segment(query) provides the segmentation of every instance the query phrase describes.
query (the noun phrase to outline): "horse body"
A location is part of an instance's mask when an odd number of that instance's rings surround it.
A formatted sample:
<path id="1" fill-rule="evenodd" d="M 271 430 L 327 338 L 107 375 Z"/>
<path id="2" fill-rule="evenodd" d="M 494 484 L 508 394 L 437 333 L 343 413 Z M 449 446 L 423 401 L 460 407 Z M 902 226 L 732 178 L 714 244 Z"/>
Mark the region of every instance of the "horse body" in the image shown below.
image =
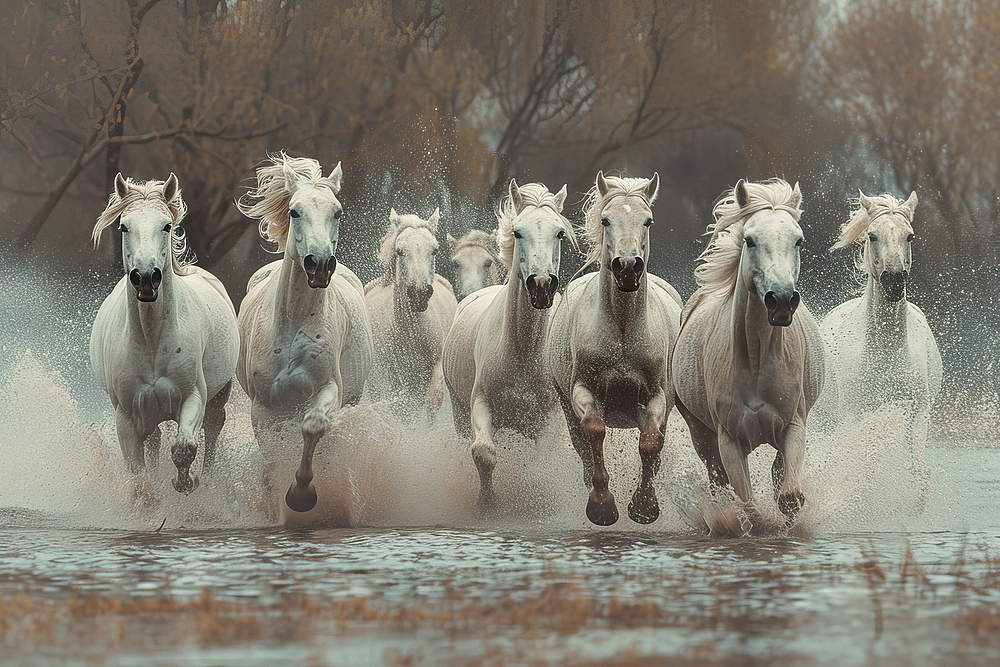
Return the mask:
<path id="1" fill-rule="evenodd" d="M 481 230 L 471 230 L 457 240 L 449 234 L 447 238 L 452 252 L 452 261 L 455 266 L 455 290 L 457 297 L 461 299 L 483 288 L 501 283 L 500 271 L 501 263 L 496 237 Z"/>
<path id="2" fill-rule="evenodd" d="M 606 428 L 640 428 L 639 445 L 643 475 L 628 507 L 632 520 L 648 524 L 659 516 L 659 507 L 651 482 L 658 468 L 666 418 L 673 404 L 669 364 L 671 351 L 678 332 L 681 306 L 680 296 L 667 282 L 646 272 L 649 248 L 648 228 L 652 221 L 651 206 L 658 188 L 658 175 L 650 179 L 606 178 L 600 173 L 587 212 L 586 230 L 591 246 L 590 262 L 600 261 L 600 270 L 573 280 L 553 317 L 548 344 L 548 363 L 570 430 L 571 439 L 584 465 L 584 483 L 591 488 L 586 515 L 595 524 L 610 525 L 619 519 L 602 454 Z"/>
<path id="3" fill-rule="evenodd" d="M 906 407 L 912 456 L 911 465 L 917 474 L 927 474 L 923 451 L 929 424 L 931 404 L 941 388 L 943 373 L 940 352 L 922 311 L 906 299 L 905 285 L 912 265 L 910 246 L 913 236 L 912 219 L 917 201 L 915 192 L 904 202 L 887 195 L 867 198 L 862 192 L 859 202 L 834 249 L 844 248 L 856 243 L 860 247 L 858 266 L 868 276 L 863 294 L 836 307 L 824 318 L 822 327 L 828 355 L 828 388 L 824 401 L 838 420 L 843 421 L 863 411 L 877 408 L 890 402 Z"/>
<path id="4" fill-rule="evenodd" d="M 461 301 L 444 347 L 444 377 L 450 393 L 456 429 L 461 436 L 473 439 L 471 449 L 481 480 L 480 504 L 487 507 L 496 502 L 491 479 L 496 461 L 495 430 L 506 427 L 534 440 L 548 423 L 557 403 L 546 368 L 544 353 L 551 308 L 560 301 L 557 289 L 562 239 L 567 237 L 576 245 L 572 227 L 561 214 L 566 195 L 565 187 L 553 196 L 542 184 L 529 184 L 519 187 L 512 179 L 508 195 L 498 215 L 498 233 L 503 261 L 510 267 L 507 283 L 478 290 Z"/>
<path id="5" fill-rule="evenodd" d="M 341 407 L 359 401 L 373 360 L 372 334 L 360 279 L 335 259 L 342 208 L 335 195 L 340 191 L 341 172 L 339 163 L 329 177 L 323 177 L 317 161 L 306 158 L 291 158 L 283 154 L 271 155 L 271 164 L 258 169 L 258 188 L 250 194 L 258 202 L 240 205 L 246 215 L 261 219 L 261 232 L 284 251 L 284 257 L 258 270 L 251 279 L 238 318 L 241 344 L 236 377 L 252 401 L 251 420 L 265 459 L 275 456 L 275 425 L 281 421 L 301 419 L 303 441 L 302 460 L 285 502 L 294 511 L 306 512 L 317 504 L 311 463 L 316 445 L 329 426 L 332 414 Z"/>
<path id="6" fill-rule="evenodd" d="M 102 304 L 95 319 L 90 344 L 92 369 L 99 384 L 108 394 L 115 410 L 119 443 L 132 473 L 138 473 L 146 467 L 144 440 L 154 459 L 158 456 L 160 422 L 174 419 L 178 425 L 177 441 L 172 448 L 172 458 L 179 472 L 173 484 L 178 491 L 189 493 L 198 483 L 188 470 L 196 455 L 198 430 L 204 425 L 206 433 L 205 469 L 214 463 L 216 441 L 225 421 L 225 408 L 239 349 L 235 310 L 223 286 L 213 275 L 198 267 L 181 265 L 177 258 L 184 251 L 173 231 L 186 211 L 174 175 L 164 181 L 136 183 L 118 176 L 109 207 L 99 219 L 94 231 L 95 244 L 103 228 L 121 219 L 124 264 L 127 272 Z"/>
<path id="7" fill-rule="evenodd" d="M 390 230 L 383 242 L 382 261 L 388 273 L 365 286 L 365 299 L 371 318 L 374 337 L 375 363 L 369 385 L 375 400 L 401 397 L 408 400 L 418 396 L 433 417 L 443 401 L 444 391 L 441 357 L 445 337 L 454 319 L 457 302 L 450 283 L 434 271 L 438 244 L 435 238 L 439 217 L 438 210 L 426 221 L 414 215 L 400 215 L 393 209 L 390 214 Z"/>
<path id="8" fill-rule="evenodd" d="M 794 289 L 799 270 L 799 248 L 803 235 L 798 223 L 801 194 L 782 180 L 761 184 L 738 183 L 733 197 L 718 203 L 712 241 L 702 257 L 705 262 L 696 273 L 700 286 L 685 307 L 672 363 L 677 406 L 688 424 L 696 450 L 705 463 L 713 486 L 731 485 L 741 500 L 748 503 L 752 500 L 747 455 L 760 444 L 769 443 L 778 451 L 772 470 L 779 507 L 790 518 L 805 502 L 801 489 L 807 415 L 822 387 L 823 355 L 818 326 Z"/>

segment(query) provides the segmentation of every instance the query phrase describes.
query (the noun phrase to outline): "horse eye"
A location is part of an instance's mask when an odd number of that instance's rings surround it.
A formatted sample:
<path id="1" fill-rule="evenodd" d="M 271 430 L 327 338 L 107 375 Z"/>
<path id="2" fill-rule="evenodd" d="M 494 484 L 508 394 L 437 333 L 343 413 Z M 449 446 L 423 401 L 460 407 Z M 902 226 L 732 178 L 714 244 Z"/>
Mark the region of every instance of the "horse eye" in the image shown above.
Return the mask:
<path id="1" fill-rule="evenodd" d="M 438 249 L 437 248 L 433 248 L 431 251 L 432 256 L 433 255 L 435 255 L 438 253 Z"/>
<path id="2" fill-rule="evenodd" d="M 299 218 L 300 216 L 299 212 L 295 209 L 291 209 L 289 212 L 291 218 Z"/>
<path id="3" fill-rule="evenodd" d="M 644 226 L 649 227 L 653 224 L 653 222 L 652 218 L 647 218 L 645 222 L 644 221 Z"/>
<path id="4" fill-rule="evenodd" d="M 514 238 L 519 239 L 523 238 L 522 237 L 521 233 L 517 231 L 514 231 L 513 234 Z"/>
<path id="5" fill-rule="evenodd" d="M 172 224 L 168 223 L 164 226 L 162 231 L 169 233 L 171 230 L 171 225 Z"/>
<path id="6" fill-rule="evenodd" d="M 870 233 L 868 235 L 869 242 L 875 242 L 877 241 L 877 237 L 874 234 Z"/>
<path id="7" fill-rule="evenodd" d="M 129 231 L 127 227 L 122 223 L 119 223 L 119 230 L 124 233 L 126 233 Z"/>
<path id="8" fill-rule="evenodd" d="M 907 237 L 907 242 L 912 242 L 914 238 L 914 234 L 913 233 L 909 233 Z"/>
<path id="9" fill-rule="evenodd" d="M 396 254 L 399 256 L 403 256 L 404 253 L 401 247 L 396 250 Z"/>
<path id="10" fill-rule="evenodd" d="M 795 242 L 795 246 L 800 247 L 802 246 L 804 238 L 800 238 Z"/>
<path id="11" fill-rule="evenodd" d="M 610 225 L 610 220 L 606 217 L 602 217 L 601 222 L 602 225 L 606 227 Z"/>
<path id="12" fill-rule="evenodd" d="M 557 238 L 560 239 L 565 239 L 566 236 L 564 231 L 559 231 L 557 235 Z"/>
<path id="13" fill-rule="evenodd" d="M 746 245 L 748 248 L 752 248 L 756 247 L 756 244 L 754 240 L 750 237 L 746 237 L 745 240 Z"/>
<path id="14" fill-rule="evenodd" d="M 341 210 L 335 211 L 334 218 L 340 220 L 344 212 Z"/>

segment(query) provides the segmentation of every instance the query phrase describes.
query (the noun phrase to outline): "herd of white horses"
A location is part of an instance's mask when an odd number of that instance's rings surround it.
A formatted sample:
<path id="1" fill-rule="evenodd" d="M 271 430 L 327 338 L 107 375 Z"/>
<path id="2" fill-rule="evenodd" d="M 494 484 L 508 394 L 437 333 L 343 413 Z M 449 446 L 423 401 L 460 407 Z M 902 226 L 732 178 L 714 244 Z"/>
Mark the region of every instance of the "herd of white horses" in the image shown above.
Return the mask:
<path id="1" fill-rule="evenodd" d="M 186 211 L 176 177 L 139 183 L 118 175 L 109 203 L 92 231 L 95 246 L 107 226 L 118 224 L 125 272 L 96 315 L 90 344 L 93 373 L 112 401 L 121 451 L 137 480 L 159 458 L 160 422 L 174 420 L 179 428 L 171 449 L 177 491 L 189 494 L 199 482 L 192 472 L 200 429 L 204 429 L 204 470 L 211 469 L 234 375 L 251 401 L 251 423 L 268 471 L 279 448 L 279 422 L 301 423 L 302 456 L 284 502 L 298 513 L 317 505 L 312 456 L 339 408 L 359 402 L 366 387 L 374 400 L 409 400 L 405 414 L 436 414 L 448 390 L 457 432 L 468 440 L 480 480 L 479 509 L 494 510 L 495 432 L 506 428 L 543 443 L 566 429 L 582 463 L 589 521 L 610 526 L 619 516 L 603 454 L 607 428 L 637 429 L 641 474 L 627 509 L 633 522 L 651 524 L 661 512 L 654 488 L 669 413 L 675 406 L 686 422 L 713 489 L 731 488 L 745 508 L 753 508 L 748 455 L 765 442 L 777 450 L 772 469 L 776 504 L 790 523 L 805 502 L 802 487 L 807 419 L 814 405 L 828 423 L 893 400 L 905 406 L 910 430 L 913 474 L 927 477 L 923 450 L 932 402 L 942 383 L 941 356 L 921 310 L 906 300 L 916 194 L 902 202 L 890 195 L 861 196 L 835 248 L 858 247 L 858 267 L 868 274 L 864 294 L 835 308 L 819 325 L 797 292 L 802 239 L 800 190 L 779 179 L 756 183 L 741 181 L 716 204 L 708 242 L 695 271 L 698 289 L 685 303 L 672 285 L 647 271 L 658 178 L 597 177 L 578 228 L 565 216 L 566 186 L 554 194 L 542 184 L 511 185 L 498 209 L 496 236 L 478 230 L 449 241 L 461 303 L 450 283 L 435 272 L 440 212 L 426 219 L 392 210 L 379 255 L 385 274 L 366 285 L 336 259 L 342 210 L 340 163 L 325 177 L 318 161 L 281 152 L 257 169 L 257 185 L 237 204 L 283 256 L 253 274 L 238 314 L 219 279 L 182 259 L 187 249 L 179 225 Z M 564 242 L 578 248 L 577 233 L 587 242 L 587 262 L 560 293 L 560 261 Z"/>

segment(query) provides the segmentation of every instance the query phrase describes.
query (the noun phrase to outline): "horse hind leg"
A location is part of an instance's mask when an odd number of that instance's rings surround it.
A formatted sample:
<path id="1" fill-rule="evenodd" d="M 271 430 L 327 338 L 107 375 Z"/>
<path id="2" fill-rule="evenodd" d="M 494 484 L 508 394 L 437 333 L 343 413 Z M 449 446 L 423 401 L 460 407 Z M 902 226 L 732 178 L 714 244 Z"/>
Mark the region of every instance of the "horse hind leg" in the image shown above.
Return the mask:
<path id="1" fill-rule="evenodd" d="M 706 467 L 710 482 L 712 486 L 721 488 L 729 485 L 729 478 L 723 465 L 719 450 L 718 437 L 714 430 L 703 423 L 681 403 L 679 399 L 675 398 L 675 405 L 689 427 L 693 445 L 696 452 L 702 460 Z"/>
<path id="2" fill-rule="evenodd" d="M 215 467 L 217 452 L 217 442 L 226 420 L 225 407 L 231 392 L 232 383 L 231 379 L 213 398 L 209 400 L 206 406 L 203 422 L 205 434 L 205 445 L 203 471 L 207 473 Z"/>

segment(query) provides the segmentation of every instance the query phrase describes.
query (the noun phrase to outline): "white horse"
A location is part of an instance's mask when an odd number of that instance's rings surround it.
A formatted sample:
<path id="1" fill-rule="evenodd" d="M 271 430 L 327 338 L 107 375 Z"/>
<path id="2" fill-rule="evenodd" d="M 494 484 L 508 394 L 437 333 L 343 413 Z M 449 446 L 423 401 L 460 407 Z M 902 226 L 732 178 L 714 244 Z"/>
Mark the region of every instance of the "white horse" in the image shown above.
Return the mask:
<path id="1" fill-rule="evenodd" d="M 501 259 L 509 270 L 506 284 L 483 288 L 462 301 L 444 347 L 444 375 L 450 393 L 456 429 L 461 436 L 475 439 L 470 449 L 481 480 L 480 506 L 486 510 L 495 504 L 492 476 L 496 461 L 495 430 L 506 427 L 534 440 L 551 419 L 556 400 L 545 364 L 544 353 L 551 308 L 560 299 L 557 290 L 562 240 L 568 238 L 575 248 L 576 240 L 572 226 L 561 212 L 567 195 L 566 186 L 554 195 L 543 184 L 533 183 L 519 187 L 512 178 L 508 194 L 498 210 L 497 236 Z"/>
<path id="2" fill-rule="evenodd" d="M 140 474 L 146 467 L 144 441 L 154 465 L 159 455 L 159 424 L 166 420 L 176 420 L 179 430 L 170 454 L 178 472 L 173 485 L 178 492 L 190 493 L 199 483 L 189 470 L 196 456 L 198 429 L 205 428 L 204 470 L 209 470 L 215 461 L 215 444 L 225 422 L 225 404 L 228 398 L 239 349 L 235 310 L 222 283 L 207 271 L 181 261 L 186 252 L 186 243 L 179 225 L 186 212 L 176 177 L 171 173 L 166 181 L 137 182 L 118 174 L 107 207 L 97 220 L 92 237 L 96 248 L 103 229 L 116 222 L 122 234 L 123 263 L 126 273 L 100 307 L 93 326 L 90 344 L 92 369 L 99 384 L 108 394 L 115 410 L 118 442 L 132 474 Z"/>
<path id="3" fill-rule="evenodd" d="M 797 182 L 794 188 L 781 179 L 760 183 L 739 182 L 730 195 L 720 201 L 713 211 L 715 222 L 707 227 L 712 236 L 695 273 L 699 288 L 685 306 L 680 334 L 673 355 L 673 379 L 678 409 L 688 423 L 695 449 L 706 465 L 712 486 L 731 484 L 738 497 L 747 505 L 753 500 L 747 458 L 753 448 L 768 442 L 778 451 L 771 469 L 779 508 L 790 519 L 806 502 L 801 487 L 807 415 L 822 388 L 823 352 L 818 326 L 796 291 L 803 234 L 799 224 L 801 195 Z"/>
<path id="4" fill-rule="evenodd" d="M 260 234 L 284 253 L 283 258 L 262 267 L 251 278 L 239 314 L 241 348 L 236 377 L 252 401 L 251 419 L 254 431 L 265 459 L 273 455 L 275 424 L 287 420 L 301 420 L 303 446 L 301 462 L 286 496 L 286 503 L 293 511 L 304 512 L 314 508 L 317 498 L 313 480 L 312 461 L 315 447 L 329 426 L 332 413 L 359 400 L 372 363 L 372 333 L 360 279 L 335 259 L 342 207 L 336 196 L 340 192 L 342 175 L 340 162 L 326 178 L 315 159 L 290 157 L 283 153 L 269 155 L 269 163 L 257 169 L 257 185 L 238 206 L 246 216 L 260 220 Z"/>
<path id="5" fill-rule="evenodd" d="M 389 219 L 389 229 L 381 244 L 380 260 L 387 273 L 365 286 L 365 299 L 371 318 L 374 337 L 375 363 L 368 385 L 375 401 L 390 398 L 419 399 L 433 417 L 443 402 L 444 391 L 441 357 L 444 340 L 454 319 L 457 303 L 450 283 L 435 272 L 435 260 L 438 248 L 436 237 L 440 214 L 436 209 L 427 221 L 415 215 L 400 215 L 392 208 Z"/>
<path id="6" fill-rule="evenodd" d="M 606 177 L 600 172 L 589 196 L 584 229 L 590 248 L 587 264 L 600 263 L 600 270 L 572 280 L 553 317 L 548 346 L 549 365 L 570 431 L 571 440 L 583 463 L 585 485 L 591 488 L 586 513 L 591 522 L 602 526 L 616 523 L 619 514 L 608 483 L 603 451 L 606 428 L 640 428 L 639 449 L 642 465 L 641 479 L 629 505 L 629 516 L 638 523 L 652 523 L 659 515 L 659 506 L 651 480 L 658 470 L 667 416 L 673 404 L 669 367 L 670 354 L 679 329 L 681 298 L 672 286 L 646 270 L 649 257 L 649 228 L 653 222 L 651 208 L 658 190 L 658 174 L 649 179 Z"/>
<path id="7" fill-rule="evenodd" d="M 921 310 L 907 301 L 905 286 L 912 265 L 911 244 L 913 237 L 912 222 L 918 196 L 913 192 L 905 202 L 888 195 L 869 197 L 860 192 L 859 205 L 853 210 L 833 250 L 858 244 L 857 266 L 868 277 L 863 295 L 835 307 L 822 322 L 828 354 L 828 389 L 823 401 L 832 405 L 834 414 L 841 420 L 891 402 L 907 407 L 913 471 L 919 475 L 928 475 L 924 455 L 931 405 L 942 385 L 942 363 L 937 344 Z"/>
<path id="8" fill-rule="evenodd" d="M 490 285 L 495 285 L 501 283 L 500 268 L 502 264 L 495 236 L 481 230 L 470 230 L 458 240 L 449 233 L 447 238 L 452 254 L 452 261 L 455 267 L 455 291 L 459 299 Z"/>

